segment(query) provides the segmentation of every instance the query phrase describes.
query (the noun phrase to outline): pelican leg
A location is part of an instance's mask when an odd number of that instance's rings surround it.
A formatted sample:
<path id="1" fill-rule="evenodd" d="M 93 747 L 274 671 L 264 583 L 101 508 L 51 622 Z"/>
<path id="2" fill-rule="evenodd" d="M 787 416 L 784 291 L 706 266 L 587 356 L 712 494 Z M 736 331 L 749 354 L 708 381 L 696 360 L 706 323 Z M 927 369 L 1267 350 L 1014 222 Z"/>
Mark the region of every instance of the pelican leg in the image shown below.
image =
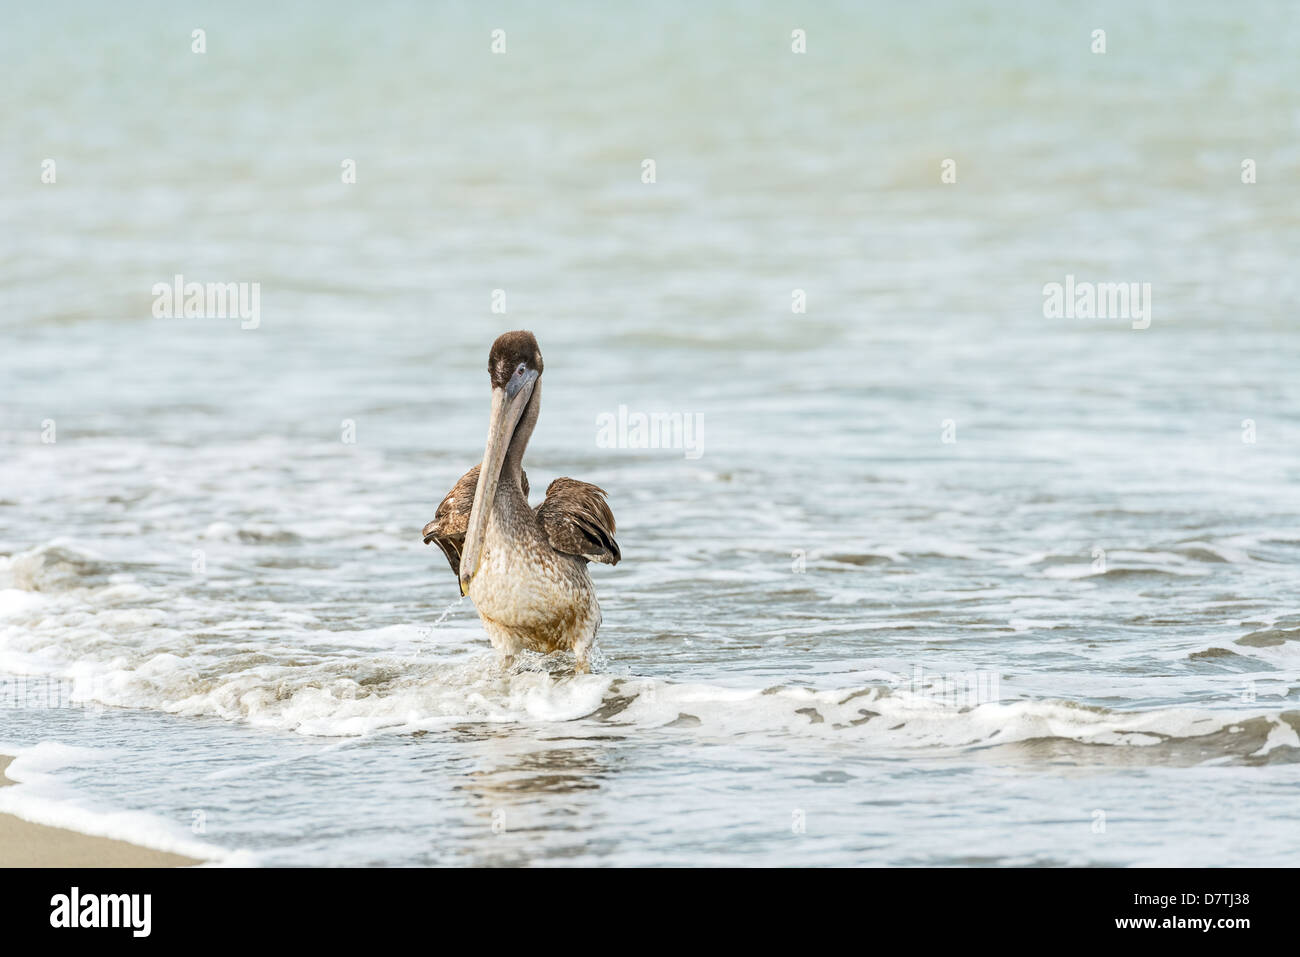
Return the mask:
<path id="1" fill-rule="evenodd" d="M 579 644 L 574 649 L 575 660 L 574 669 L 575 675 L 590 674 L 589 655 L 590 646 L 586 644 Z"/>

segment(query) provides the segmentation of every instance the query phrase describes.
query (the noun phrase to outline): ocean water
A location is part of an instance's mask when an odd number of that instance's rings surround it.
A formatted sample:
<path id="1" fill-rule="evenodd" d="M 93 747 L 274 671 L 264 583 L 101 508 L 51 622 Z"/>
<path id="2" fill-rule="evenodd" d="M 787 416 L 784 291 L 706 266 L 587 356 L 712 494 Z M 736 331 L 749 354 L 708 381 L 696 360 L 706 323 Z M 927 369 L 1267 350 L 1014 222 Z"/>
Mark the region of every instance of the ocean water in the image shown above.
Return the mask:
<path id="1" fill-rule="evenodd" d="M 6 12 L 0 120 L 0 753 L 17 754 L 0 810 L 235 864 L 633 865 L 1293 865 L 1300 845 L 1300 323 L 1300 11 L 1284 4 L 855 4 L 475 5 L 151 6 L 54 2 Z M 604 614 L 595 675 L 572 676 L 562 656 L 498 668 L 472 607 L 420 530 L 449 486 L 482 456 L 490 341 L 513 327 L 534 330 L 546 359 L 544 406 L 525 464 L 537 498 L 553 476 L 572 475 L 608 489 L 624 562 L 592 568 Z M 1068 281 L 1150 283 L 1149 321 L 1045 316 L 1043 286 Z M 257 321 L 155 317 L 155 284 L 257 282 Z M 599 439 L 601 414 L 690 416 L 697 447 L 621 448 Z"/>

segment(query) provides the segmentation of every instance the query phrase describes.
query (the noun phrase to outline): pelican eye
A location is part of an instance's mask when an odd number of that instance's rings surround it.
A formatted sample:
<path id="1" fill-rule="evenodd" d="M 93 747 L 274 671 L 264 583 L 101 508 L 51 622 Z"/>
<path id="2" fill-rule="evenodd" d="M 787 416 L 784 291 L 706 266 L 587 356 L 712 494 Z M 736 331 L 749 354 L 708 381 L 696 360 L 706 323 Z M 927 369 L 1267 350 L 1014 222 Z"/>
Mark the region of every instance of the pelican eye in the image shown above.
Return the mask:
<path id="1" fill-rule="evenodd" d="M 525 363 L 521 362 L 517 367 L 515 371 L 515 376 L 522 376 L 525 372 L 527 367 Z"/>

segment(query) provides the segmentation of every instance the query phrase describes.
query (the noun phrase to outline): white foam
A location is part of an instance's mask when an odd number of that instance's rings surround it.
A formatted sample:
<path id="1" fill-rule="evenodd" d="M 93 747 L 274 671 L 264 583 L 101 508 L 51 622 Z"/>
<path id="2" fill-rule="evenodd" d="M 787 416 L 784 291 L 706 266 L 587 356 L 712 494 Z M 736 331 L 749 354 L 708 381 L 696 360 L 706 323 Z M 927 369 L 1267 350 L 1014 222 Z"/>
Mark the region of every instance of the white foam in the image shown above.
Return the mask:
<path id="1" fill-rule="evenodd" d="M 308 735 L 349 737 L 443 727 L 462 722 L 570 723 L 608 707 L 613 721 L 657 730 L 688 714 L 698 735 L 753 734 L 860 742 L 873 749 L 956 748 L 1042 737 L 1131 746 L 1214 730 L 1227 720 L 1223 712 L 1164 709 L 1128 712 L 1086 708 L 1045 698 L 977 702 L 967 709 L 903 686 L 903 677 L 859 674 L 854 688 L 841 677 L 816 676 L 823 689 L 731 687 L 699 683 L 684 684 L 609 674 L 557 677 L 549 672 L 563 661 L 536 660 L 507 673 L 497 664 L 478 623 L 402 624 L 351 630 L 321 629 L 312 616 L 262 601 L 253 617 L 211 622 L 199 600 L 182 593 L 158 592 L 134 583 L 79 587 L 54 565 L 78 566 L 94 560 L 70 546 L 46 546 L 6 561 L 5 572 L 19 566 L 33 584 L 58 586 L 46 593 L 10 588 L 0 592 L 0 671 L 65 680 L 69 702 L 145 709 L 222 719 Z M 1018 605 L 1006 621 L 1019 634 L 1060 624 L 1033 614 L 1037 607 Z M 883 621 L 827 626 L 871 631 L 891 624 Z M 1294 647 L 1261 649 L 1264 657 L 1292 654 Z"/>
<path id="2" fill-rule="evenodd" d="M 1268 736 L 1261 748 L 1252 753 L 1252 757 L 1262 757 L 1278 747 L 1300 748 L 1300 736 L 1294 728 L 1280 720 L 1272 722 Z"/>
<path id="3" fill-rule="evenodd" d="M 925 748 L 957 748 L 1056 737 L 1084 743 L 1142 747 L 1170 738 L 1204 735 L 1256 715 L 1229 714 L 1195 709 L 1166 709 L 1126 712 L 1081 707 L 1067 702 L 1035 700 L 981 703 L 965 709 L 923 694 L 885 688 L 827 691 L 787 687 L 761 690 L 720 689 L 709 685 L 641 684 L 636 700 L 612 721 L 666 727 L 688 716 L 700 722 L 692 727 L 697 734 L 720 737 L 758 733 L 858 741 L 877 751 Z"/>
<path id="4" fill-rule="evenodd" d="M 126 842 L 144 848 L 181 855 L 211 864 L 246 866 L 254 863 L 254 856 L 244 851 L 231 851 L 194 839 L 182 826 L 147 812 L 103 808 L 68 786 L 55 772 L 68 767 L 112 761 L 113 751 L 75 747 L 52 741 L 44 741 L 26 749 L 0 745 L 0 750 L 15 757 L 4 773 L 15 784 L 0 788 L 0 811 L 36 824 L 76 831 L 83 834 Z"/>

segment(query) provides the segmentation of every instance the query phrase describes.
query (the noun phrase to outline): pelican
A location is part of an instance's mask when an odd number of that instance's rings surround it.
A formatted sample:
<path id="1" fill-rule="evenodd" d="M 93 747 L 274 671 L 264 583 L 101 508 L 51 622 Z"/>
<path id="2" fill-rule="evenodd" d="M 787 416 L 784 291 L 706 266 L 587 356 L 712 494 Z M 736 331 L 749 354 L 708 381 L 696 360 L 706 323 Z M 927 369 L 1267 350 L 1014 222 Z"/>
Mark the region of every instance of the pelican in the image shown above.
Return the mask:
<path id="1" fill-rule="evenodd" d="M 589 656 L 602 617 L 587 567 L 589 561 L 616 565 L 622 556 L 613 535 L 617 527 L 602 488 L 569 478 L 558 478 L 549 484 L 544 501 L 534 509 L 528 505 L 529 485 L 521 463 L 539 414 L 543 361 L 534 335 L 526 330 L 499 335 L 489 353 L 488 368 L 491 384 L 491 407 L 484 458 L 452 487 L 423 531 L 423 543 L 437 542 L 458 579 L 462 595 L 470 595 L 493 646 L 508 666 L 522 649 L 547 654 L 560 649 L 574 653 L 576 674 L 589 673 Z"/>

